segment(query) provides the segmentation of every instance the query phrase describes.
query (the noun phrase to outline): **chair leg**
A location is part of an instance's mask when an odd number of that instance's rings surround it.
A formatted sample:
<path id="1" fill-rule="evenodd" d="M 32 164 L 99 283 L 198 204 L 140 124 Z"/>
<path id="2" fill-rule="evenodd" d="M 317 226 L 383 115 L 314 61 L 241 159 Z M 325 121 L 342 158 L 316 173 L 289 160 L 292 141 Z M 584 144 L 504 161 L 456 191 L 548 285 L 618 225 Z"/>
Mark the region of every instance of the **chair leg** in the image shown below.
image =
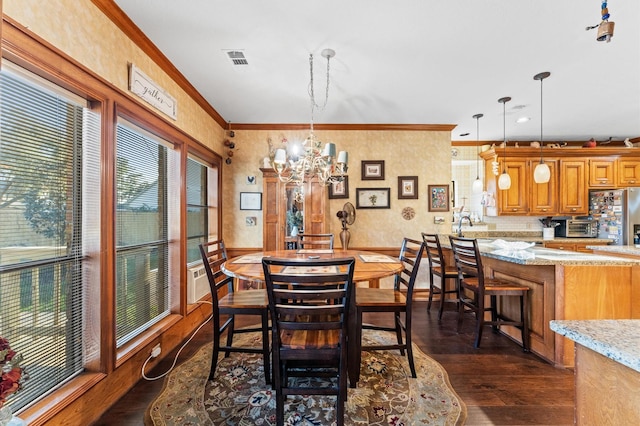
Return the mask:
<path id="1" fill-rule="evenodd" d="M 476 315 L 476 338 L 474 346 L 477 350 L 480 346 L 481 339 L 484 326 L 484 302 L 483 298 L 480 298 L 475 295 L 477 308 Z"/>
<path id="2" fill-rule="evenodd" d="M 220 324 L 219 317 L 214 316 L 213 325 L 213 351 L 212 355 L 210 371 L 208 379 L 212 381 L 215 377 L 215 373 L 217 366 L 218 359 L 220 350 Z"/>
<path id="3" fill-rule="evenodd" d="M 445 294 L 446 286 L 446 278 L 442 277 L 439 279 L 441 280 L 440 299 L 439 314 L 438 319 L 441 320 L 442 318 L 445 301 L 446 292 Z"/>
<path id="4" fill-rule="evenodd" d="M 231 347 L 233 344 L 234 329 L 235 323 L 235 315 L 231 314 L 231 319 L 227 328 L 227 344 L 226 342 L 227 347 Z M 229 357 L 230 355 L 230 351 L 226 351 L 225 354 L 225 358 Z"/>
<path id="5" fill-rule="evenodd" d="M 407 351 L 407 356 L 410 369 L 413 378 L 417 377 L 414 361 L 412 348 L 411 323 L 411 315 L 408 311 L 405 316 L 405 339 Z"/>
<path id="6" fill-rule="evenodd" d="M 399 311 L 394 313 L 395 323 L 397 341 L 398 345 L 403 345 L 402 329 L 400 315 Z M 405 355 L 404 351 L 401 347 L 400 352 L 401 356 Z"/>
<path id="7" fill-rule="evenodd" d="M 350 346 L 351 351 L 348 354 L 348 361 L 349 365 L 348 369 L 350 373 L 349 380 L 349 385 L 351 388 L 355 388 L 360 376 L 360 369 L 362 354 L 361 346 L 362 338 L 362 334 L 363 312 L 356 309 L 355 316 L 356 323 L 354 328 L 355 332 L 353 337 L 355 340 L 355 344 Z"/>
<path id="8" fill-rule="evenodd" d="M 464 315 L 465 307 L 464 303 L 463 303 L 461 298 L 459 298 L 458 309 L 458 317 L 457 332 L 460 333 L 462 329 Z"/>
<path id="9" fill-rule="evenodd" d="M 434 276 L 433 278 L 433 273 L 430 272 L 430 284 L 428 300 L 427 308 L 427 312 L 429 313 L 431 308 L 433 298 L 433 294 L 435 289 L 433 282 Z"/>
<path id="10" fill-rule="evenodd" d="M 494 324 L 492 326 L 494 333 L 498 333 L 499 329 L 499 325 L 497 325 L 498 318 L 497 307 L 497 298 L 495 295 L 491 295 L 493 296 L 490 296 L 491 304 L 491 319 Z"/>
<path id="11" fill-rule="evenodd" d="M 265 310 L 261 315 L 262 333 L 263 362 L 264 367 L 263 367 L 266 385 L 271 384 L 270 363 L 269 331 L 268 322 L 269 313 Z"/>

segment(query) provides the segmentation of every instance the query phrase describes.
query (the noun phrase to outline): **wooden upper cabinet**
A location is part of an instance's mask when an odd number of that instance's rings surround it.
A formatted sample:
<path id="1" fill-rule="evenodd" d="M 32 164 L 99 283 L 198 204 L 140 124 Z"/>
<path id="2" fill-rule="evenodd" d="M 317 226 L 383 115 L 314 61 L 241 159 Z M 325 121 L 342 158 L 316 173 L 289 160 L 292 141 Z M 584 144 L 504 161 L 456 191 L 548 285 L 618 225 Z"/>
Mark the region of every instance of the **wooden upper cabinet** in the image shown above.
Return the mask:
<path id="1" fill-rule="evenodd" d="M 528 213 L 528 175 L 529 169 L 527 161 L 515 160 L 506 160 L 506 170 L 511 179 L 511 187 L 506 190 L 499 190 L 498 198 L 499 214 L 504 215 L 522 215 Z M 503 169 L 501 164 L 501 171 Z"/>
<path id="2" fill-rule="evenodd" d="M 537 184 L 533 179 L 533 173 L 540 160 L 532 160 L 530 166 L 531 174 L 530 190 L 531 196 L 530 208 L 529 210 L 532 215 L 555 215 L 558 211 L 558 170 L 557 161 L 545 159 L 544 161 L 548 166 L 550 170 L 550 179 L 548 183 Z"/>
<path id="3" fill-rule="evenodd" d="M 618 161 L 618 177 L 617 182 L 620 187 L 636 186 L 640 186 L 640 160 L 628 160 L 622 159 Z"/>
<path id="4" fill-rule="evenodd" d="M 559 214 L 574 215 L 587 214 L 588 207 L 587 164 L 587 160 L 571 159 L 573 160 L 561 160 L 559 162 Z"/>
<path id="5" fill-rule="evenodd" d="M 615 159 L 591 159 L 589 162 L 589 187 L 596 187 L 612 188 L 616 186 L 616 163 Z"/>

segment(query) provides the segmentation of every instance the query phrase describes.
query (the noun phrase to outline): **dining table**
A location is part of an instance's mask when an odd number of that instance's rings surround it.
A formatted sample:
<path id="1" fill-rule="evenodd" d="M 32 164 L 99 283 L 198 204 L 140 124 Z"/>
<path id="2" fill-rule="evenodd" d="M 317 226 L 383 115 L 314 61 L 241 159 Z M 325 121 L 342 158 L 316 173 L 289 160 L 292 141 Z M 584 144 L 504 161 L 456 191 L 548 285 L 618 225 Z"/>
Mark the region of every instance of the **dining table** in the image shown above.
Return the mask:
<path id="1" fill-rule="evenodd" d="M 264 283 L 264 276 L 262 262 L 262 257 L 272 257 L 303 260 L 309 260 L 353 257 L 355 261 L 353 283 L 363 283 L 367 282 L 369 287 L 379 288 L 381 278 L 393 276 L 403 271 L 403 265 L 399 258 L 376 252 L 363 250 L 339 249 L 299 249 L 297 250 L 279 250 L 250 253 L 229 259 L 221 265 L 221 270 L 228 276 L 254 283 Z M 350 355 L 357 353 L 361 350 L 361 343 L 353 338 L 357 321 L 355 303 L 355 286 L 354 284 L 348 315 L 347 337 L 348 343 L 347 353 L 348 363 L 348 375 L 351 387 L 355 387 L 360 366 L 353 361 L 357 357 Z"/>

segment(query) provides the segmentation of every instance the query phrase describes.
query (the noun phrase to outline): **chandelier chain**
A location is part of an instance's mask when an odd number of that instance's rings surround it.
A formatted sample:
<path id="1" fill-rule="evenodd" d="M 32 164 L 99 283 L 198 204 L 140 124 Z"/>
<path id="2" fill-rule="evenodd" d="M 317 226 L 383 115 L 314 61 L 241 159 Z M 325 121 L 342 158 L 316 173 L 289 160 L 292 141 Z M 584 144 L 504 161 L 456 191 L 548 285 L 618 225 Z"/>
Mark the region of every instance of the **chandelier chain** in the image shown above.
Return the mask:
<path id="1" fill-rule="evenodd" d="M 329 89 L 330 83 L 330 56 L 327 56 L 326 84 L 325 91 L 325 98 L 322 106 L 317 104 L 315 98 L 314 82 L 313 61 L 313 54 L 310 54 L 309 58 L 310 74 L 310 81 L 308 90 L 310 98 L 311 108 L 311 131 L 313 131 L 314 117 L 315 108 L 318 108 L 320 110 L 324 110 L 327 104 L 328 100 Z"/>

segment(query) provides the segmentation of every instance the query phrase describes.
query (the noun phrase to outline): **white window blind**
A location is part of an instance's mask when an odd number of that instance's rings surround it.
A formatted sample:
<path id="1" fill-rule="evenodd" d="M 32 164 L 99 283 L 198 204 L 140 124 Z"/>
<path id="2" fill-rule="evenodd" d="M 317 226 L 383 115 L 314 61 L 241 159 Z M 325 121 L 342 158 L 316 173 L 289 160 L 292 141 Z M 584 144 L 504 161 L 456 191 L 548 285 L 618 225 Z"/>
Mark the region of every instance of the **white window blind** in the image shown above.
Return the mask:
<path id="1" fill-rule="evenodd" d="M 169 165 L 174 154 L 170 144 L 121 119 L 117 126 L 116 190 L 117 196 L 116 231 L 116 341 L 118 348 L 169 313 L 169 232 L 168 221 L 172 209 L 169 200 Z"/>
<path id="2" fill-rule="evenodd" d="M 87 211 L 96 216 L 99 211 L 99 196 L 84 196 L 97 190 L 87 191 L 85 176 L 99 182 L 100 118 L 86 108 L 86 103 L 47 82 L 4 64 L 0 76 L 0 307 L 0 336 L 7 338 L 12 348 L 24 356 L 23 364 L 30 377 L 23 390 L 9 397 L 8 404 L 17 411 L 35 401 L 82 371 L 86 340 L 83 331 L 84 294 L 89 283 L 87 270 L 89 251 L 83 244 L 85 232 L 96 234 L 96 229 L 85 229 Z"/>

